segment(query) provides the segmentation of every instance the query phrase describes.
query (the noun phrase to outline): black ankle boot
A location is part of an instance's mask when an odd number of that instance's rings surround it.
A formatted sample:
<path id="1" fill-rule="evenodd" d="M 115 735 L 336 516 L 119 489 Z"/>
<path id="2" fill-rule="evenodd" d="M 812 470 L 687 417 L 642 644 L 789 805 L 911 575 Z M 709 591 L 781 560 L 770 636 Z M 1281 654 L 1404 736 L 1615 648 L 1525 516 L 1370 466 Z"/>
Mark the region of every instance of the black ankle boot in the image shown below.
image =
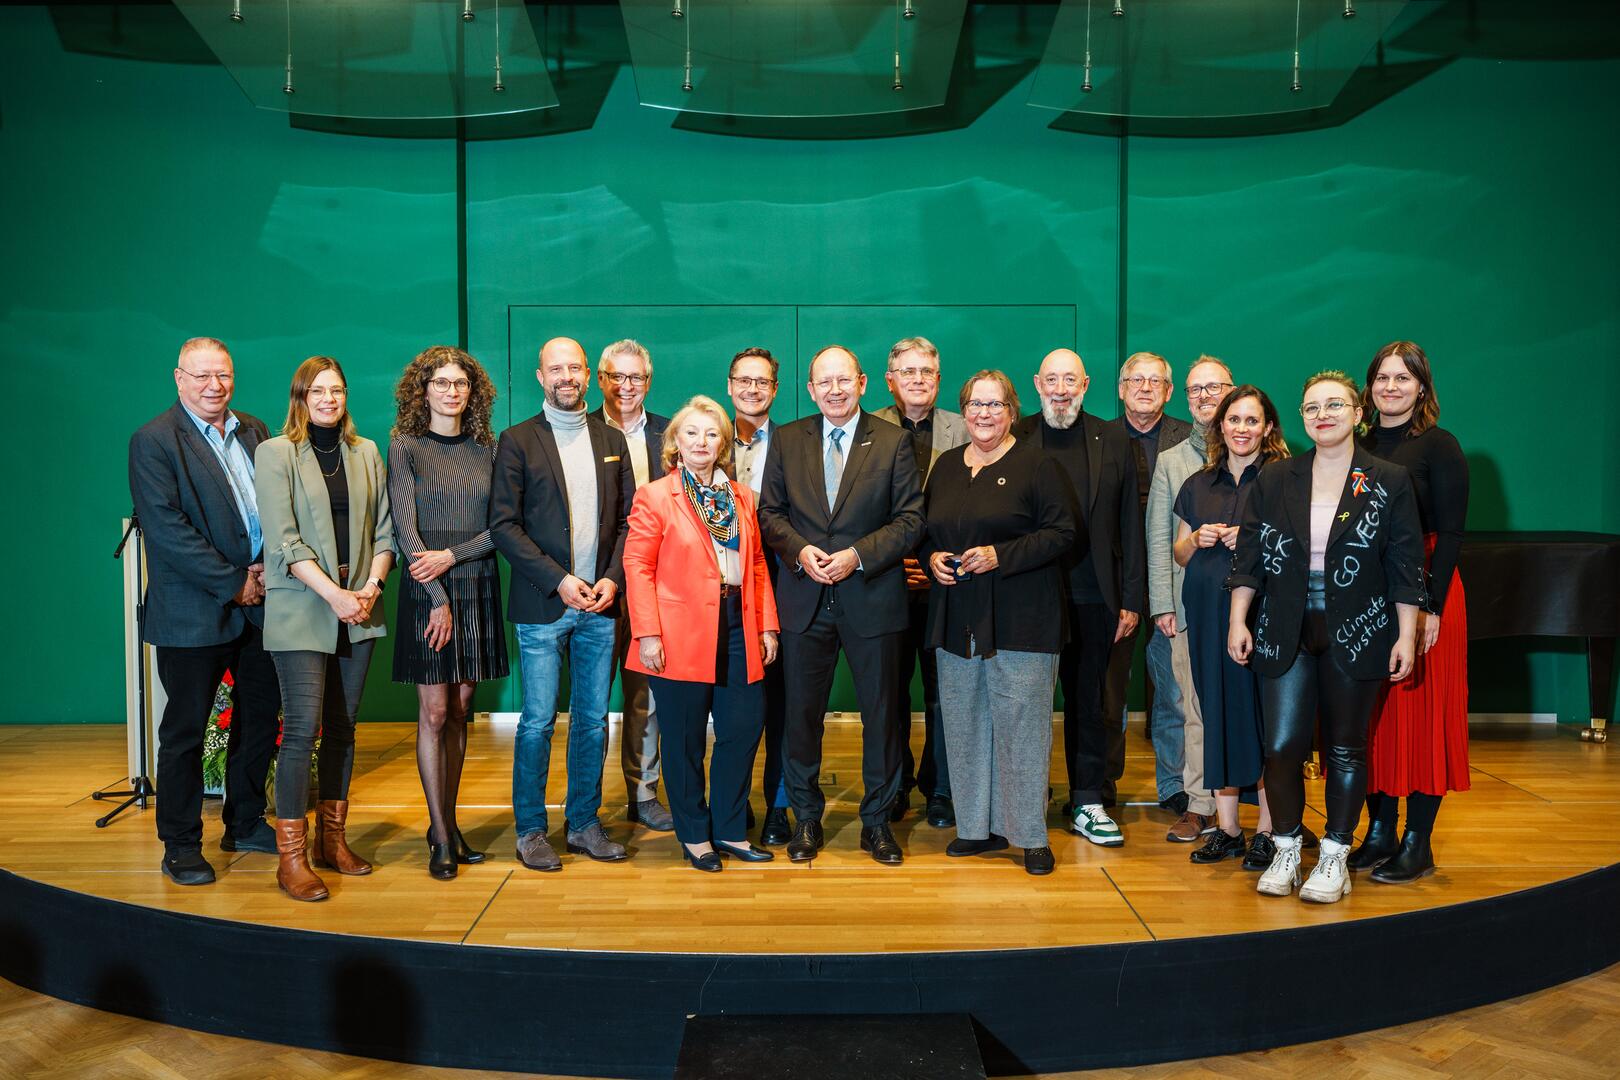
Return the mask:
<path id="1" fill-rule="evenodd" d="M 448 880 L 457 877 L 457 862 L 451 844 L 434 842 L 430 837 L 428 844 L 430 855 L 428 865 L 428 870 L 431 876 L 440 880 Z"/>
<path id="2" fill-rule="evenodd" d="M 1398 884 L 1415 881 L 1434 872 L 1435 867 L 1430 846 L 1429 834 L 1416 832 L 1409 829 L 1404 833 L 1399 851 L 1372 872 L 1371 879 L 1377 883 Z"/>
<path id="3" fill-rule="evenodd" d="M 1375 819 L 1371 821 L 1363 842 L 1348 858 L 1347 865 L 1352 872 L 1360 872 L 1373 869 L 1396 853 L 1400 846 L 1393 825 L 1387 825 L 1381 820 Z"/>

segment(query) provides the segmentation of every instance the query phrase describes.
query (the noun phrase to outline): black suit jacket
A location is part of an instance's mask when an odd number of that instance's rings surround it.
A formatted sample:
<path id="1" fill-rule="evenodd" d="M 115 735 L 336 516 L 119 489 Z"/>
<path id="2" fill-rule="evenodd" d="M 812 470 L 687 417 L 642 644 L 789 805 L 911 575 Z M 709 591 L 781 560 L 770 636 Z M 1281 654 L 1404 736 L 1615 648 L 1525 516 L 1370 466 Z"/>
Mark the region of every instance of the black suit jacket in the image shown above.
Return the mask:
<path id="1" fill-rule="evenodd" d="M 514 623 L 551 623 L 567 610 L 556 589 L 570 570 L 572 547 L 567 483 L 595 482 L 598 494 L 597 563 L 590 585 L 605 577 L 616 582 L 622 596 L 624 585 L 622 559 L 627 520 L 635 487 L 624 435 L 595 416 L 586 417 L 595 470 L 595 477 L 565 477 L 553 429 L 543 412 L 504 431 L 499 440 L 490 495 L 488 523 L 495 545 L 512 566 L 507 618 Z"/>
<path id="2" fill-rule="evenodd" d="M 916 549 L 925 529 L 920 479 L 909 433 L 862 410 L 848 452 L 835 506 L 828 508 L 822 448 L 823 418 L 820 413 L 774 428 L 767 453 L 758 514 L 762 535 L 780 557 L 776 580 L 776 597 L 782 629 L 802 633 L 816 616 L 826 587 L 807 576 L 798 562 L 799 552 L 810 543 L 829 553 L 853 547 L 862 566 L 837 586 L 839 603 L 852 629 L 863 638 L 898 632 L 910 625 L 902 559 Z"/>
<path id="3" fill-rule="evenodd" d="M 192 647 L 221 644 L 236 640 L 248 624 L 263 625 L 263 605 L 239 606 L 234 600 L 246 577 L 246 568 L 261 559 L 262 552 L 253 550 L 223 466 L 179 401 L 135 432 L 130 441 L 128 463 L 130 491 L 144 536 L 148 582 L 145 597 L 144 640 L 157 647 Z M 269 434 L 262 420 L 232 409 L 239 422 L 236 434 L 250 458 Z"/>
<path id="4" fill-rule="evenodd" d="M 1414 494 L 1407 471 L 1357 446 L 1329 534 L 1325 563 L 1325 600 L 1331 654 L 1340 669 L 1355 679 L 1387 679 L 1389 655 L 1399 629 L 1394 603 L 1423 606 L 1423 538 Z M 1291 667 L 1298 650 L 1308 590 L 1312 473 L 1314 450 L 1297 457 L 1274 462 L 1262 468 L 1245 508 L 1228 587 L 1253 587 L 1260 593 L 1251 607 L 1254 642 L 1251 664 L 1261 676 L 1279 677 Z"/>
<path id="5" fill-rule="evenodd" d="M 646 423 L 640 435 L 646 443 L 649 469 L 648 476 L 649 483 L 663 476 L 666 471 L 662 462 L 663 440 L 670 418 L 646 411 Z M 589 415 L 607 423 L 604 409 L 600 407 Z"/>
<path id="6" fill-rule="evenodd" d="M 1146 562 L 1143 513 L 1140 504 L 1134 452 L 1121 426 L 1082 411 L 1075 423 L 1082 425 L 1087 438 L 1089 498 L 1083 506 L 1072 486 L 1069 490 L 1076 508 L 1076 519 L 1085 527 L 1077 531 L 1076 543 L 1062 563 L 1066 582 L 1072 566 L 1085 557 L 1088 542 L 1103 599 L 1111 610 L 1141 611 L 1145 605 Z M 1040 412 L 1022 419 L 1014 430 L 1018 438 L 1044 448 L 1045 421 Z"/>

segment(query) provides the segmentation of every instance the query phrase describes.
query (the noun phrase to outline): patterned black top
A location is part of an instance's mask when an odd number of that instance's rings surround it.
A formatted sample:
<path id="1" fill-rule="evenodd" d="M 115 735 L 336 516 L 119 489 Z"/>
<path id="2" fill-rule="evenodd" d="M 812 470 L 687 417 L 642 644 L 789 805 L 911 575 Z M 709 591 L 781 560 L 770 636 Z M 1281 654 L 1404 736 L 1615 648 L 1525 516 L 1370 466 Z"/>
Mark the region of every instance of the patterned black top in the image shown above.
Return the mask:
<path id="1" fill-rule="evenodd" d="M 457 561 L 446 574 L 423 586 L 434 608 L 448 603 L 443 578 L 474 577 L 495 572 L 493 542 L 487 526 L 487 511 L 493 466 L 493 449 L 479 444 L 468 434 L 448 437 L 429 432 L 421 436 L 396 435 L 389 446 L 389 494 L 394 510 L 395 530 L 404 578 L 410 584 L 411 553 L 449 548 Z"/>

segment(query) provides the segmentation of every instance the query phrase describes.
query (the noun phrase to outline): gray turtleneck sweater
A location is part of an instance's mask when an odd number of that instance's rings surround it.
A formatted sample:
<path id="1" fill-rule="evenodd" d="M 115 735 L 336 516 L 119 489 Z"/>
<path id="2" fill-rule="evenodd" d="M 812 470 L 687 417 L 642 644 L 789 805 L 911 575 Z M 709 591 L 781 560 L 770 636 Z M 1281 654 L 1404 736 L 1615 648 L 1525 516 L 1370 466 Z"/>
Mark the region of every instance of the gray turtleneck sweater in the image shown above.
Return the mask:
<path id="1" fill-rule="evenodd" d="M 1172 550 L 1179 522 L 1173 511 L 1177 495 L 1186 479 L 1203 468 L 1206 462 L 1207 425 L 1195 422 L 1192 434 L 1183 442 L 1158 454 L 1149 492 L 1145 523 L 1149 601 L 1148 614 L 1153 618 L 1172 611 L 1176 614 L 1178 627 L 1185 627 L 1185 613 L 1181 597 L 1184 570 L 1174 562 Z"/>
<path id="2" fill-rule="evenodd" d="M 572 573 L 591 586 L 596 582 L 599 495 L 595 456 L 587 425 L 587 412 L 583 407 L 571 412 L 558 409 L 547 400 L 543 409 L 556 441 L 563 470 L 570 512 L 570 534 L 572 542 Z"/>

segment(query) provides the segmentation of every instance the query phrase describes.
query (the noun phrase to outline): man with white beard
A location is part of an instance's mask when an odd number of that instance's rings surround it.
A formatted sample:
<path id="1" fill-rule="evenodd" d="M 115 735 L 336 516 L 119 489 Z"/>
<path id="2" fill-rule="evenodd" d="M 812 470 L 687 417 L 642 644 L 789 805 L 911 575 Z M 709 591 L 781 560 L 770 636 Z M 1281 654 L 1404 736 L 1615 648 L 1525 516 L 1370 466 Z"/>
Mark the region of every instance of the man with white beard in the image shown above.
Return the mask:
<path id="1" fill-rule="evenodd" d="M 1069 592 L 1070 640 L 1059 660 L 1059 681 L 1063 689 L 1065 758 L 1068 769 L 1070 828 L 1093 843 L 1109 847 L 1123 845 L 1123 832 L 1105 809 L 1110 725 L 1122 719 L 1105 715 L 1103 705 L 1104 681 L 1113 644 L 1133 632 L 1145 598 L 1145 554 L 1135 458 L 1124 431 L 1081 408 L 1090 381 L 1079 354 L 1062 348 L 1046 355 L 1033 381 L 1041 402 L 1041 414 L 1020 421 L 1016 436 L 1046 450 L 1059 462 L 1071 484 L 1076 520 L 1081 523 L 1073 550 L 1063 561 Z"/>

